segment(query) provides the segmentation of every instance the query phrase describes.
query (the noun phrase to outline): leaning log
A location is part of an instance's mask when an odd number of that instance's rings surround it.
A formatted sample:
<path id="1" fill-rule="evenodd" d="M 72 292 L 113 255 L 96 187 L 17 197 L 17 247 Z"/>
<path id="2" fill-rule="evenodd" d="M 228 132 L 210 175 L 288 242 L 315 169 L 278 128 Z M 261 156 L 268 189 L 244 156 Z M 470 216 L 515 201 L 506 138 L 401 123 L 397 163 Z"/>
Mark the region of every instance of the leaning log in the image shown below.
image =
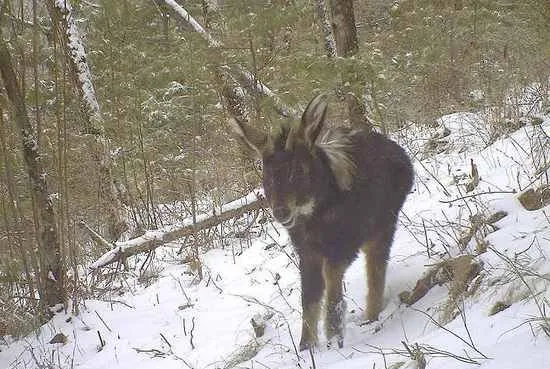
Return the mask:
<path id="1" fill-rule="evenodd" d="M 245 197 L 222 206 L 220 214 L 199 214 L 194 224 L 192 218 L 186 218 L 182 222 L 164 227 L 160 229 L 147 231 L 144 235 L 130 240 L 118 242 L 115 244 L 110 243 L 89 227 L 84 222 L 80 222 L 80 226 L 89 233 L 93 241 L 104 246 L 109 245 L 113 248 L 107 252 L 89 266 L 90 269 L 97 269 L 116 262 L 123 261 L 128 257 L 137 254 L 153 250 L 160 246 L 173 241 L 196 233 L 202 230 L 217 226 L 223 222 L 231 219 L 239 217 L 248 212 L 261 209 L 265 206 L 263 197 L 260 194 L 252 193 Z"/>
<path id="2" fill-rule="evenodd" d="M 257 76 L 243 68 L 242 66 L 238 64 L 232 67 L 224 66 L 219 68 L 230 71 L 233 79 L 238 80 L 242 87 L 252 94 L 257 94 L 265 97 L 270 101 L 277 113 L 285 118 L 298 117 L 297 112 L 292 108 L 285 105 L 273 91 L 259 80 Z M 224 46 L 222 42 L 211 36 L 189 12 L 174 0 L 163 0 L 166 5 L 173 11 L 175 16 L 187 26 L 191 30 L 198 33 L 207 43 L 210 48 L 219 50 Z M 218 54 L 222 60 L 221 55 Z M 238 118 L 236 115 L 234 118 Z"/>

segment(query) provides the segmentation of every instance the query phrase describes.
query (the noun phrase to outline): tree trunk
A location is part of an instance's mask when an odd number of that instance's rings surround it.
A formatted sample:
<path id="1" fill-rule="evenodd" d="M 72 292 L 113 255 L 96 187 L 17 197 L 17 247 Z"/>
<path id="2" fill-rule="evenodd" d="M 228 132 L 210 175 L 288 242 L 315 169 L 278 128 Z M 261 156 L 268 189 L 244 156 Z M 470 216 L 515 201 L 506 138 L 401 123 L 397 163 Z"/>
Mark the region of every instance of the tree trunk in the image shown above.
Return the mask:
<path id="1" fill-rule="evenodd" d="M 331 0 L 331 5 L 332 27 L 336 45 L 337 56 L 346 57 L 352 56 L 358 52 L 358 42 L 353 5 L 353 0 Z"/>
<path id="2" fill-rule="evenodd" d="M 17 81 L 16 75 L 6 43 L 2 41 L 0 36 L 0 73 L 10 101 L 13 106 L 16 124 L 21 132 L 24 158 L 31 186 L 31 191 L 35 204 L 38 235 L 37 234 L 40 268 L 40 298 L 43 306 L 52 306 L 64 302 L 64 279 L 62 265 L 61 248 L 57 238 L 57 228 L 55 216 L 46 180 L 46 174 L 41 164 L 35 131 L 30 122 L 21 88 Z"/>
<path id="3" fill-rule="evenodd" d="M 107 237 L 114 242 L 129 228 L 122 213 L 123 205 L 117 193 L 116 183 L 112 171 L 113 161 L 111 157 L 110 142 L 104 134 L 104 121 L 97 101 L 85 50 L 68 0 L 63 1 L 45 0 L 53 24 L 57 41 L 61 44 L 69 64 L 71 80 L 80 100 L 82 117 L 85 123 L 85 132 L 93 135 L 94 141 L 89 148 L 98 167 L 100 179 L 100 191 L 107 214 L 106 224 L 107 228 Z"/>
<path id="4" fill-rule="evenodd" d="M 331 0 L 331 6 L 332 28 L 336 45 L 336 50 L 337 56 L 344 57 L 350 57 L 354 55 L 358 52 L 358 42 L 353 5 L 353 0 Z M 362 100 L 362 96 L 357 96 L 350 86 L 360 84 L 361 95 L 365 94 L 366 83 L 362 71 L 358 71 L 354 64 L 344 63 L 342 73 L 342 85 L 340 88 L 340 97 L 347 108 L 350 123 L 351 127 L 372 129 L 372 125 L 366 118 L 366 107 Z"/>
<path id="5" fill-rule="evenodd" d="M 11 159 L 8 154 L 7 135 L 7 131 L 5 130 L 4 113 L 3 109 L 0 109 L 0 162 L 3 162 L 3 178 L 0 180 L 5 183 L 6 193 L 7 197 L 5 202 L 6 208 L 3 207 L 4 219 L 8 244 L 10 246 L 10 238 L 14 241 L 19 250 L 29 294 L 31 296 L 36 296 L 35 292 L 40 282 L 37 277 L 39 274 L 39 269 L 36 257 L 32 251 L 32 246 L 34 239 L 30 242 L 24 235 L 31 232 L 26 230 L 24 218 L 22 214 L 18 198 L 18 194 L 15 183 L 17 179 L 14 174 L 12 168 Z M 13 219 L 9 223 L 5 209 L 12 213 Z M 37 307 L 33 302 L 33 307 Z"/>

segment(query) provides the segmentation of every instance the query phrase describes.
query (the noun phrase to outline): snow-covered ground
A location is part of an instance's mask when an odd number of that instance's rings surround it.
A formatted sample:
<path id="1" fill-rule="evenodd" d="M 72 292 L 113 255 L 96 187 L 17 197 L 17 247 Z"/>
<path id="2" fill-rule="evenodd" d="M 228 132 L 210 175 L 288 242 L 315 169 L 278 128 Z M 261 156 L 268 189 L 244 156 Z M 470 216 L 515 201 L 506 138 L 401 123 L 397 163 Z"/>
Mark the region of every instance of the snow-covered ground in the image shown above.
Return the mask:
<path id="1" fill-rule="evenodd" d="M 517 200 L 517 193 L 548 180 L 534 172 L 532 144 L 536 129 L 544 129 L 550 135 L 550 118 L 537 128 L 527 126 L 487 146 L 490 138 L 478 129 L 483 123 L 479 115 L 459 112 L 440 119 L 450 132 L 436 154 L 426 155 L 422 152 L 428 132 L 418 132 L 416 139 L 403 142 L 415 159 L 416 183 L 403 209 L 389 264 L 384 309 L 379 322 L 363 325 L 361 314 L 365 304 L 366 285 L 364 267 L 361 256 L 347 271 L 345 281 L 345 296 L 348 308 L 344 349 L 326 348 L 322 336 L 320 347 L 313 353 L 296 351 L 300 333 L 300 299 L 299 278 L 292 247 L 284 230 L 277 224 L 264 224 L 259 236 L 250 243 L 235 239 L 223 248 L 212 249 L 201 256 L 205 278 L 198 283 L 189 266 L 174 262 L 170 248 L 159 249 L 155 263 L 158 276 L 152 275 L 148 283 L 137 283 L 136 277 L 128 276 L 123 294 L 111 294 L 105 301 L 87 300 L 80 307 L 80 315 L 59 313 L 38 331 L 24 339 L 0 346 L 0 368 L 80 368 L 84 369 L 215 368 L 414 368 L 419 363 L 411 357 L 423 351 L 427 369 L 480 367 L 485 369 L 526 368 L 550 368 L 550 309 L 550 207 L 532 211 L 525 210 Z M 483 270 L 470 285 L 472 292 L 449 300 L 449 283 L 434 287 L 412 307 L 400 303 L 399 293 L 411 290 L 428 269 L 442 260 L 461 254 L 476 255 L 474 260 L 483 263 Z M 480 213 L 487 217 L 502 210 L 508 215 L 492 225 L 483 225 L 462 252 L 458 241 L 471 226 L 471 216 Z M 472 159 L 482 178 L 475 190 L 467 194 L 464 186 L 469 180 Z M 267 318 L 265 334 L 256 340 L 250 321 L 257 315 Z M 59 332 L 67 336 L 66 343 L 47 343 Z M 497 304 L 511 306 L 493 315 L 489 314 Z M 478 255 L 480 247 L 487 250 Z"/>

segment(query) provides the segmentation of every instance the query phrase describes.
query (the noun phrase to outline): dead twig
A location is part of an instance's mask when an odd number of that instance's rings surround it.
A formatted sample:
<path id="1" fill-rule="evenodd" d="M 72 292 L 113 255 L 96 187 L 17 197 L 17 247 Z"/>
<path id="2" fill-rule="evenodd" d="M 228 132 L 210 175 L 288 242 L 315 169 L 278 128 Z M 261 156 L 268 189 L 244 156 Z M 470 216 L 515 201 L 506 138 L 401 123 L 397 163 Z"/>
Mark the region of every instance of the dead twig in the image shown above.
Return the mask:
<path id="1" fill-rule="evenodd" d="M 439 202 L 444 203 L 452 203 L 457 201 L 461 201 L 468 198 L 471 198 L 484 195 L 497 194 L 513 194 L 518 193 L 514 190 L 510 191 L 491 191 L 481 192 L 469 195 L 462 196 L 458 198 L 450 200 L 439 200 Z"/>
<path id="2" fill-rule="evenodd" d="M 194 350 L 195 348 L 194 342 L 193 341 L 194 337 L 195 321 L 195 317 L 192 317 L 192 326 L 190 332 L 190 344 L 192 349 Z"/>
<path id="3" fill-rule="evenodd" d="M 96 310 L 95 313 L 100 320 L 103 324 L 108 330 L 108 331 L 112 333 L 112 332 L 111 328 L 110 328 L 99 314 Z"/>
<path id="4" fill-rule="evenodd" d="M 446 332 L 452 335 L 458 339 L 476 352 L 480 355 L 485 359 L 490 359 L 487 356 L 477 349 L 477 347 L 471 342 L 469 342 L 456 333 L 447 328 L 441 324 L 430 315 L 427 313 L 423 311 L 418 309 L 412 308 L 413 310 L 422 314 L 428 318 L 431 322 L 439 328 L 443 329 Z"/>

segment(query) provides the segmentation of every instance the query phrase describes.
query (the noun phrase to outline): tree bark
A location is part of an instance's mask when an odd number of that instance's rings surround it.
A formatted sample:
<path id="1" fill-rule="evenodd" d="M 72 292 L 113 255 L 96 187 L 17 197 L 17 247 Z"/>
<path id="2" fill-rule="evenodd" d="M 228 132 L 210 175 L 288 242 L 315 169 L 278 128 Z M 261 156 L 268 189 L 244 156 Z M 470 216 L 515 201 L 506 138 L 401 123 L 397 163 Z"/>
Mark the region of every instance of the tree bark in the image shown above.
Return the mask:
<path id="1" fill-rule="evenodd" d="M 40 268 L 40 297 L 43 307 L 52 306 L 64 302 L 64 277 L 63 273 L 61 248 L 57 238 L 57 228 L 55 216 L 46 180 L 47 175 L 41 165 L 39 150 L 35 131 L 30 122 L 21 88 L 18 82 L 7 45 L 2 39 L 0 34 L 0 73 L 10 101 L 13 106 L 16 124 L 21 132 L 24 159 L 31 186 L 31 191 L 35 204 L 38 235 L 37 234 Z"/>
<path id="2" fill-rule="evenodd" d="M 327 13 L 326 2 L 325 0 L 315 0 L 315 8 L 318 21 L 320 27 L 323 33 L 323 38 L 326 55 L 330 58 L 337 56 L 336 47 L 335 43 L 334 36 L 331 29 L 331 25 L 328 19 Z"/>
<path id="3" fill-rule="evenodd" d="M 248 212 L 261 209 L 265 206 L 263 198 L 253 194 L 246 199 L 245 204 L 239 204 L 240 199 L 224 206 L 220 214 L 201 214 L 190 219 L 186 219 L 180 224 L 168 226 L 158 230 L 150 231 L 139 237 L 113 245 L 103 238 L 84 223 L 80 221 L 80 226 L 88 231 L 94 241 L 103 246 L 110 245 L 114 247 L 89 266 L 92 269 L 97 269 L 119 261 L 123 261 L 128 257 L 136 254 L 150 251 L 169 242 L 194 234 L 202 230 L 216 226 L 228 220 L 239 217 Z"/>
<path id="4" fill-rule="evenodd" d="M 108 238 L 114 242 L 129 228 L 122 213 L 123 205 L 117 193 L 116 182 L 112 173 L 113 161 L 111 156 L 110 143 L 104 132 L 104 122 L 96 96 L 84 46 L 76 25 L 72 10 L 68 0 L 61 1 L 51 0 L 46 0 L 48 11 L 53 24 L 57 41 L 61 44 L 69 64 L 71 80 L 80 100 L 82 117 L 85 122 L 85 132 L 93 135 L 94 141 L 89 144 L 89 148 L 97 165 L 100 177 L 100 191 L 107 213 L 106 225 Z"/>
<path id="5" fill-rule="evenodd" d="M 358 52 L 358 42 L 353 5 L 353 0 L 331 0 L 331 5 L 332 27 L 336 45 L 337 56 L 346 57 L 354 55 Z"/>
<path id="6" fill-rule="evenodd" d="M 77 28 L 70 4 L 68 0 L 59 1 L 53 0 L 46 0 L 45 2 L 51 19 L 56 39 L 62 47 L 67 59 L 69 66 L 71 80 L 79 99 L 81 106 L 82 116 L 85 120 L 85 132 L 95 134 L 102 134 L 103 130 L 103 120 L 101 116 L 100 109 L 95 93 L 90 71 L 84 46 Z"/>

